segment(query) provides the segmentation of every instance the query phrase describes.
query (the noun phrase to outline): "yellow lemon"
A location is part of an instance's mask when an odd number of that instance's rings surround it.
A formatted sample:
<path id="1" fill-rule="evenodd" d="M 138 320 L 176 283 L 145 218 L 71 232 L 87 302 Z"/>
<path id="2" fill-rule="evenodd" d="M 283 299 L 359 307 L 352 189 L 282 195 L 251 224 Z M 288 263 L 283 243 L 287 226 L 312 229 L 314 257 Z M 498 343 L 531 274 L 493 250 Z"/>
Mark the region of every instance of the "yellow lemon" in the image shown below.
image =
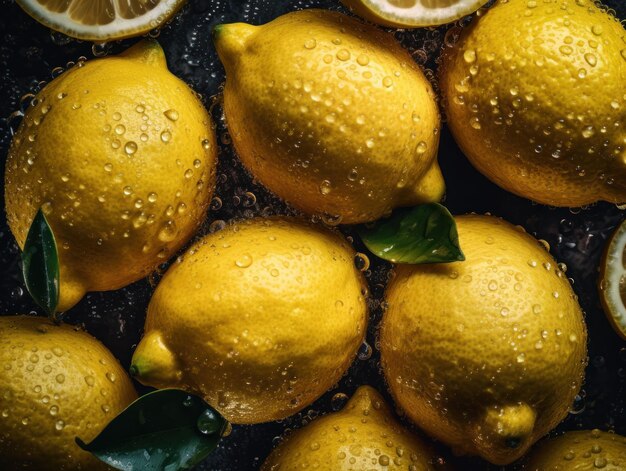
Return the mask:
<path id="1" fill-rule="evenodd" d="M 415 436 L 408 431 L 393 417 L 393 413 L 379 393 L 369 386 L 360 386 L 343 410 L 323 417 L 291 435 L 275 449 L 262 466 L 261 471 L 294 471 L 304 469 L 318 469 L 328 471 L 358 470 L 379 471 L 431 471 L 435 469 L 433 464 L 434 458 L 431 450 Z"/>
<path id="2" fill-rule="evenodd" d="M 105 470 L 109 468 L 89 453 L 81 450 L 75 443 L 75 436 L 87 442 L 93 440 L 109 422 L 137 397 L 131 381 L 114 356 L 98 341 L 88 334 L 68 325 L 58 326 L 43 318 L 20 316 L 1 316 L 0 321 L 0 362 L 3 366 L 0 370 L 0 459 L 4 470 L 66 470 Z"/>
<path id="3" fill-rule="evenodd" d="M 579 206 L 602 200 L 619 203 L 626 201 L 626 95 L 623 88 L 626 78 L 626 32 L 618 20 L 604 11 L 592 0 L 498 0 L 493 8 L 477 18 L 464 30 L 455 46 L 445 51 L 441 71 L 441 87 L 450 128 L 458 144 L 478 170 L 504 189 L 538 202 L 558 206 Z"/>
<path id="4" fill-rule="evenodd" d="M 626 437 L 611 433 L 603 432 L 597 430 L 568 432 L 556 438 L 543 441 L 530 453 L 523 467 L 524 471 L 586 471 L 600 469 L 604 471 L 623 471 L 626 467 Z"/>
<path id="5" fill-rule="evenodd" d="M 172 266 L 158 286 L 148 308 L 144 337 L 134 354 L 131 369 L 142 383 L 157 387 L 178 387 L 201 395 L 227 419 L 235 423 L 256 423 L 282 419 L 306 407 L 337 382 L 350 364 L 363 340 L 367 323 L 366 290 L 363 278 L 354 263 L 355 251 L 339 234 L 292 219 L 272 218 L 237 222 L 216 233 L 207 236 L 187 252 L 181 261 Z"/>
<path id="6" fill-rule="evenodd" d="M 522 456 L 533 443 L 557 425 L 566 415 L 582 383 L 586 361 L 586 329 L 577 299 L 564 273 L 540 243 L 522 230 L 494 217 L 473 215 L 457 217 L 458 234 L 467 260 L 448 264 L 409 266 L 398 266 L 386 293 L 388 308 L 383 318 L 380 337 L 382 365 L 392 395 L 411 420 L 431 435 L 452 446 L 461 453 L 476 454 L 495 464 L 507 464 Z"/>
<path id="7" fill-rule="evenodd" d="M 306 10 L 286 14 L 263 26 L 257 27 L 242 23 L 216 26 L 214 34 L 216 47 L 227 73 L 224 95 L 225 114 L 234 145 L 243 163 L 268 188 L 289 203 L 310 214 L 325 214 L 345 224 L 376 220 L 396 207 L 440 200 L 444 191 L 444 184 L 436 159 L 439 137 L 440 119 L 431 86 L 411 57 L 389 34 L 336 12 L 316 10 Z"/>
<path id="8" fill-rule="evenodd" d="M 215 139 L 209 116 L 191 89 L 168 71 L 162 49 L 155 41 L 144 41 L 120 55 L 79 64 L 52 81 L 35 98 L 13 140 L 6 165 L 5 194 L 8 223 L 19 245 L 23 247 L 29 227 L 37 211 L 42 208 L 56 237 L 60 263 L 60 311 L 68 309 L 81 299 L 86 292 L 117 289 L 145 276 L 183 245 L 203 220 L 213 190 L 216 161 Z"/>

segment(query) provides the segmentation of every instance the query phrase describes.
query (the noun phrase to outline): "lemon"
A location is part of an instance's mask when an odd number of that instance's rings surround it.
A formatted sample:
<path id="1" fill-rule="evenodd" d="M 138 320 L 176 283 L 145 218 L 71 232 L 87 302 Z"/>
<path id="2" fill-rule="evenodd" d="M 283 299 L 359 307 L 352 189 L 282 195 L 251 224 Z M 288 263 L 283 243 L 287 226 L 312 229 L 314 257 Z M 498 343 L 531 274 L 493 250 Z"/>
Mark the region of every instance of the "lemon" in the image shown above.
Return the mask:
<path id="1" fill-rule="evenodd" d="M 56 237 L 60 263 L 60 292 L 59 311 L 70 309 L 86 292 L 117 289 L 143 277 L 168 258 L 188 240 L 203 220 L 214 187 L 216 158 L 216 143 L 209 116 L 196 96 L 186 85 L 167 70 L 164 54 L 157 42 L 142 42 L 120 55 L 77 65 L 54 80 L 39 93 L 26 113 L 11 145 L 6 165 L 5 194 L 8 223 L 20 247 L 24 244 L 31 223 L 37 211 L 42 208 Z"/>
<path id="2" fill-rule="evenodd" d="M 48 27 L 72 37 L 85 40 L 108 41 L 125 38 L 142 34 L 160 26 L 171 18 L 185 2 L 184 0 L 26 0 L 17 0 L 18 4 L 31 16 L 38 21 Z"/>
<path id="3" fill-rule="evenodd" d="M 478 170 L 504 189 L 537 202 L 558 206 L 579 206 L 602 200 L 619 203 L 626 200 L 626 129 L 626 96 L 624 92 L 626 77 L 626 32 L 618 20 L 598 7 L 592 0 L 498 0 L 494 6 L 467 27 L 454 47 L 446 50 L 443 57 L 440 82 L 450 128 L 458 144 Z"/>
<path id="4" fill-rule="evenodd" d="M 319 469 L 327 471 L 358 470 L 376 471 L 380 470 L 391 471 L 434 471 L 432 451 L 416 437 L 411 435 L 393 416 L 392 411 L 378 392 L 369 386 L 360 386 L 343 410 L 328 415 L 314 421 L 309 425 L 291 435 L 275 449 L 262 466 L 261 471 L 294 471 L 302 469 Z"/>
<path id="5" fill-rule="evenodd" d="M 66 470 L 105 470 L 109 468 L 89 453 L 81 450 L 75 443 L 75 436 L 87 442 L 93 440 L 109 422 L 136 398 L 132 383 L 113 355 L 98 341 L 86 333 L 68 325 L 57 326 L 47 319 L 22 316 L 2 316 L 0 320 L 0 362 L 3 366 L 0 370 L 0 459 L 4 470 Z"/>
<path id="6" fill-rule="evenodd" d="M 612 433 L 602 432 L 596 429 L 589 431 L 582 431 L 568 432 L 556 438 L 547 440 L 539 444 L 529 455 L 523 469 L 527 471 L 583 471 L 599 469 L 606 471 L 621 471 L 626 469 L 626 437 Z"/>
<path id="7" fill-rule="evenodd" d="M 337 382 L 350 364 L 363 340 L 367 323 L 366 286 L 354 263 L 355 251 L 340 235 L 293 219 L 271 218 L 237 222 L 216 233 L 208 235 L 186 253 L 181 261 L 170 268 L 158 286 L 149 305 L 144 336 L 134 354 L 131 369 L 142 383 L 156 387 L 176 387 L 201 395 L 230 422 L 251 424 L 282 419 L 306 407 Z"/>
<path id="8" fill-rule="evenodd" d="M 336 12 L 316 10 L 306 10 L 286 14 L 263 26 L 257 27 L 242 23 L 216 26 L 214 33 L 216 47 L 227 73 L 224 95 L 225 116 L 236 151 L 247 168 L 270 190 L 304 212 L 329 216 L 331 221 L 353 223 L 376 220 L 396 207 L 440 200 L 444 190 L 444 183 L 436 160 L 440 122 L 432 88 L 409 54 L 388 34 Z"/>
<path id="9" fill-rule="evenodd" d="M 586 361 L 586 330 L 580 307 L 566 277 L 549 253 L 532 236 L 495 217 L 473 215 L 457 217 L 459 237 L 467 261 L 440 265 L 398 266 L 386 292 L 387 310 L 383 317 L 380 337 L 382 366 L 393 397 L 411 420 L 431 435 L 450 445 L 460 453 L 476 454 L 495 464 L 508 464 L 523 455 L 533 443 L 557 425 L 566 415 L 582 383 Z"/>
<path id="10" fill-rule="evenodd" d="M 626 339 L 626 268 L 625 264 L 626 258 L 626 221 L 622 221 L 620 225 L 612 235 L 607 244 L 600 268 L 600 282 L 599 284 L 601 301 L 605 312 L 609 320 L 617 333 L 624 339 Z"/>
<path id="11" fill-rule="evenodd" d="M 342 2 L 357 14 L 372 22 L 391 27 L 406 28 L 411 28 L 440 25 L 454 21 L 472 13 L 485 4 L 488 0 L 430 0 L 425 2 L 416 0 L 342 0 Z"/>

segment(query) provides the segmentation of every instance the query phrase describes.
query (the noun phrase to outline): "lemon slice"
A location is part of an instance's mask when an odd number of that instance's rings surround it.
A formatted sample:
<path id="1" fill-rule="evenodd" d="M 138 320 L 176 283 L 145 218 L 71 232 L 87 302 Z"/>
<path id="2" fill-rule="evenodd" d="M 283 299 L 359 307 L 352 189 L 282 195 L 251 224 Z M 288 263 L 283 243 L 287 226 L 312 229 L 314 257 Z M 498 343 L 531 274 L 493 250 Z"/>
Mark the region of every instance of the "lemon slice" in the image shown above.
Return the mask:
<path id="1" fill-rule="evenodd" d="M 624 339 L 626 339 L 626 221 L 625 219 L 611 237 L 607 246 L 603 259 L 601 267 L 600 285 L 600 294 L 602 303 L 606 314 L 617 333 Z"/>
<path id="2" fill-rule="evenodd" d="M 50 28 L 75 38 L 86 40 L 105 41 L 125 38 L 145 33 L 159 26 L 169 19 L 182 5 L 186 0 L 17 0 L 18 4 L 33 18 Z"/>
<path id="3" fill-rule="evenodd" d="M 342 0 L 342 2 L 357 14 L 372 22 L 387 26 L 402 28 L 410 28 L 430 26 L 434 26 L 452 22 L 474 12 L 484 5 L 489 0 Z"/>

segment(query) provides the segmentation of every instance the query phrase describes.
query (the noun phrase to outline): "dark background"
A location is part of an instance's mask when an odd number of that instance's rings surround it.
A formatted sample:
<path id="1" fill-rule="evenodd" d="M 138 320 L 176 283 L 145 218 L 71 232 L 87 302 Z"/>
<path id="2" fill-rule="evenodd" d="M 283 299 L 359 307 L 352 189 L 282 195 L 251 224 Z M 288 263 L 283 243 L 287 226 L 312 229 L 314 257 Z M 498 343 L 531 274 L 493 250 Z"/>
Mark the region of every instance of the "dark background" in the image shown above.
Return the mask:
<path id="1" fill-rule="evenodd" d="M 556 431 L 598 428 L 626 435 L 626 342 L 620 340 L 607 321 L 600 305 L 597 292 L 598 267 L 606 239 L 625 214 L 613 204 L 599 203 L 583 209 L 557 209 L 535 204 L 501 190 L 472 169 L 444 127 L 439 156 L 448 189 L 445 203 L 453 214 L 489 212 L 523 226 L 531 233 L 549 243 L 555 259 L 568 265 L 567 272 L 586 315 L 590 341 L 586 382 L 569 415 Z M 190 0 L 171 23 L 155 34 L 166 51 L 170 70 L 201 94 L 216 121 L 220 153 L 217 191 L 205 225 L 198 236 L 214 230 L 230 218 L 293 212 L 253 181 L 236 160 L 223 119 L 219 98 L 225 74 L 210 40 L 210 26 L 225 22 L 242 21 L 259 24 L 296 9 L 319 7 L 343 10 L 336 0 Z M 34 93 L 82 56 L 88 58 L 121 51 L 137 39 L 100 46 L 74 40 L 50 31 L 29 18 L 12 0 L 0 0 L 0 170 L 2 174 L 11 137 Z M 375 386 L 389 398 L 379 371 L 379 357 L 376 348 L 368 359 L 366 346 L 339 385 L 300 413 L 278 423 L 250 426 L 236 426 L 214 454 L 196 469 L 228 471 L 257 469 L 281 436 L 309 422 L 317 416 L 340 408 L 356 388 L 363 383 Z M 117 292 L 91 293 L 65 316 L 67 322 L 81 324 L 110 348 L 126 368 L 141 334 L 146 308 L 154 287 L 166 265 L 149 277 Z M 0 314 L 43 314 L 29 299 L 20 276 L 19 252 L 2 213 L 0 220 Z M 436 60 L 448 29 L 458 27 L 459 23 L 451 26 L 394 33 L 433 80 L 436 69 Z M 367 275 L 372 290 L 370 331 L 366 342 L 375 347 L 376 328 L 381 315 L 380 302 L 389 269 L 389 264 L 374 261 Z M 494 470 L 515 469 L 491 466 L 477 459 L 461 459 L 458 470 Z M 626 4 L 621 0 L 604 0 L 620 18 L 626 19 Z M 439 447 L 445 460 L 452 461 L 444 447 Z M 137 383 L 140 393 L 148 390 Z"/>

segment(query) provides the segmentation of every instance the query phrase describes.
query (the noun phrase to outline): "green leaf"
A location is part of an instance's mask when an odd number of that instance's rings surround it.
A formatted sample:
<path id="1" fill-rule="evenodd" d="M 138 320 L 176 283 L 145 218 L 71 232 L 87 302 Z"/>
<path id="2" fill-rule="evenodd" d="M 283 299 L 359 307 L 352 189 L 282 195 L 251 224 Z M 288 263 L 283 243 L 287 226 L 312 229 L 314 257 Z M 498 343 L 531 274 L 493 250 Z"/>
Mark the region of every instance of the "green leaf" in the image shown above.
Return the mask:
<path id="1" fill-rule="evenodd" d="M 60 276 L 57 246 L 53 232 L 41 209 L 37 212 L 29 229 L 22 254 L 23 275 L 27 289 L 34 301 L 50 315 L 55 313 L 59 298 L 59 282 Z"/>
<path id="2" fill-rule="evenodd" d="M 445 207 L 437 203 L 429 203 L 406 209 L 398 209 L 390 218 L 378 221 L 371 227 L 363 226 L 359 227 L 359 233 L 364 243 L 371 252 L 383 259 L 397 263 L 415 264 L 436 263 L 444 263 L 466 260 L 460 247 L 455 219 Z"/>
<path id="3" fill-rule="evenodd" d="M 183 391 L 174 389 L 163 389 L 146 394 L 135 401 L 109 423 L 99 435 L 87 445 L 77 436 L 76 443 L 84 450 L 90 452 L 102 461 L 119 470 L 134 471 L 174 471 L 191 469 L 215 449 L 228 424 L 226 420 L 200 398 Z"/>

